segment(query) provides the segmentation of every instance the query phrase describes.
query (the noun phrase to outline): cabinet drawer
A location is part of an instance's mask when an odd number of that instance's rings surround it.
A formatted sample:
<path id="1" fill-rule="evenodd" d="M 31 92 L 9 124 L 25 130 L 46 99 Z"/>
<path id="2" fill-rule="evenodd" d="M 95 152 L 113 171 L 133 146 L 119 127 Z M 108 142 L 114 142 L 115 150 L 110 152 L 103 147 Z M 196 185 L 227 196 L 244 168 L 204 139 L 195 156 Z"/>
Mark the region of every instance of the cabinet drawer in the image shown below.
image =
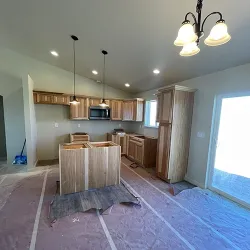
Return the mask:
<path id="1" fill-rule="evenodd" d="M 143 146 L 143 142 L 138 141 L 133 139 L 130 139 L 130 143 L 131 142 L 138 146 L 142 147 Z"/>

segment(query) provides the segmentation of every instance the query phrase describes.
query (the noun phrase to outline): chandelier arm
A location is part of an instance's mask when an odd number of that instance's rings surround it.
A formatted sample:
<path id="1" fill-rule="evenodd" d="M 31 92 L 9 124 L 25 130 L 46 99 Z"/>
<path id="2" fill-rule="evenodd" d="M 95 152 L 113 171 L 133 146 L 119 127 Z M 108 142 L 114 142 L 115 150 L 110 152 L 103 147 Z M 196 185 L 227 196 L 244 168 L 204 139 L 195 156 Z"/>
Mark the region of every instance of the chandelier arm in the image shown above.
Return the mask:
<path id="1" fill-rule="evenodd" d="M 217 14 L 221 17 L 220 18 L 218 21 L 224 21 L 222 17 L 222 14 L 219 12 L 213 12 L 209 14 L 204 20 L 201 27 L 201 32 L 204 32 L 204 25 L 207 19 L 211 16 Z"/>
<path id="2" fill-rule="evenodd" d="M 192 12 L 188 12 L 185 17 L 185 21 L 183 23 L 189 20 L 187 19 L 188 15 L 191 15 L 193 18 L 195 22 L 195 24 L 197 24 L 197 20 L 195 16 Z"/>

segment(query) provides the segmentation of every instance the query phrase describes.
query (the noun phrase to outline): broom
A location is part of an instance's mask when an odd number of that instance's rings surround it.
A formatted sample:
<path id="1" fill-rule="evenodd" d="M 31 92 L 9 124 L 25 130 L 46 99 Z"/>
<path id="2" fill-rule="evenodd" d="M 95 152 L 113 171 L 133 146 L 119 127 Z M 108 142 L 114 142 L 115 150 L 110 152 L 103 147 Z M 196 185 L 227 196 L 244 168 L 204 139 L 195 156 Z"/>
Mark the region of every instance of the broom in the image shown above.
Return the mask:
<path id="1" fill-rule="evenodd" d="M 23 155 L 24 148 L 26 144 L 26 139 L 25 139 L 22 150 L 20 155 L 16 155 L 14 160 L 12 164 L 15 165 L 26 165 L 27 163 L 27 156 Z"/>

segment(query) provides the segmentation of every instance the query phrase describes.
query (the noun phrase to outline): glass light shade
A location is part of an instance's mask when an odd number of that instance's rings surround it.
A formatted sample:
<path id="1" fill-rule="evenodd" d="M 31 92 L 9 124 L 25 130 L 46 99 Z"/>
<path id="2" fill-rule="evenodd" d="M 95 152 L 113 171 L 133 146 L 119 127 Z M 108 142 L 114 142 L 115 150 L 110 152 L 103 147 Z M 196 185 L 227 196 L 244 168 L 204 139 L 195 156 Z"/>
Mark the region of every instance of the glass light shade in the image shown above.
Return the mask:
<path id="1" fill-rule="evenodd" d="M 183 24 L 178 33 L 178 36 L 174 42 L 174 45 L 179 46 L 183 46 L 189 43 L 195 42 L 198 38 L 194 31 L 194 27 L 189 23 L 184 23 L 186 24 Z"/>
<path id="2" fill-rule="evenodd" d="M 185 45 L 184 46 L 181 52 L 180 53 L 181 56 L 185 56 L 186 57 L 195 55 L 199 53 L 200 52 L 200 48 L 198 46 L 196 42 L 193 42 Z"/>
<path id="3" fill-rule="evenodd" d="M 217 22 L 215 26 L 212 29 L 209 36 L 205 39 L 205 44 L 209 46 L 216 46 L 224 44 L 228 42 L 231 38 L 231 37 L 228 33 L 228 29 L 226 24 L 223 22 Z"/>
<path id="4" fill-rule="evenodd" d="M 99 106 L 104 107 L 108 107 L 108 103 L 107 105 L 105 99 L 103 99 L 101 103 L 100 102 Z"/>
<path id="5" fill-rule="evenodd" d="M 73 96 L 72 102 L 71 100 L 70 103 L 71 104 L 75 105 L 79 103 L 79 102 L 76 98 L 76 96 Z"/>

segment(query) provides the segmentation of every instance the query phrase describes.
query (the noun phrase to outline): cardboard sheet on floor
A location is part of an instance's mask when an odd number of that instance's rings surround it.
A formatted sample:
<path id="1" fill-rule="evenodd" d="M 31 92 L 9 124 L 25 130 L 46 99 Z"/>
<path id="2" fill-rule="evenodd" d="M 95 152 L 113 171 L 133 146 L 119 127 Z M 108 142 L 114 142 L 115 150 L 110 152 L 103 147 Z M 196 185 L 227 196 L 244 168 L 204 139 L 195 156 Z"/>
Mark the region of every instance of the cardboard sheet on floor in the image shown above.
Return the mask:
<path id="1" fill-rule="evenodd" d="M 53 200 L 50 205 L 49 217 L 51 224 L 60 218 L 79 212 L 85 212 L 91 209 L 98 209 L 102 213 L 115 204 L 123 203 L 127 204 L 136 205 L 140 205 L 139 201 L 123 184 L 105 187 L 103 188 L 95 189 L 82 192 L 75 193 L 63 195 L 60 196 L 59 191 L 59 182 L 57 182 L 57 189 L 56 194 Z"/>

